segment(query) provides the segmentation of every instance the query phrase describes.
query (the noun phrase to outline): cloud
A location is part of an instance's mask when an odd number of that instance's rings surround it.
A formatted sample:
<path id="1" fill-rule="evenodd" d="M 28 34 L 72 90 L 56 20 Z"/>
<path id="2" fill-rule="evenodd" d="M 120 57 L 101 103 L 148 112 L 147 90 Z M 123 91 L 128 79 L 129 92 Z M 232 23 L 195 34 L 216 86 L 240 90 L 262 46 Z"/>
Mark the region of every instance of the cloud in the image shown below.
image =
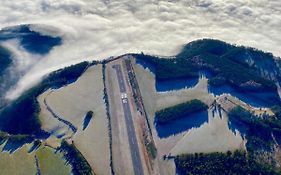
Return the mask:
<path id="1" fill-rule="evenodd" d="M 51 52 L 39 61 L 33 64 L 21 79 L 17 85 L 8 92 L 7 97 L 14 98 L 31 85 L 37 82 L 45 74 L 67 65 L 77 63 L 83 60 L 89 60 L 106 58 L 112 55 L 117 55 L 129 52 L 142 52 L 160 55 L 174 55 L 181 49 L 182 45 L 196 39 L 208 37 L 219 39 L 232 43 L 254 47 L 271 52 L 277 56 L 281 55 L 280 45 L 281 43 L 281 14 L 280 10 L 281 4 L 280 0 L 253 0 L 249 1 L 243 0 L 176 0 L 172 1 L 168 0 L 137 0 L 133 1 L 127 0 L 95 0 L 91 1 L 87 0 L 23 0 L 19 1 L 11 0 L 1 0 L 0 15 L 0 28 L 22 24 L 35 24 L 32 29 L 47 35 L 63 36 L 63 43 L 60 47 L 55 47 Z"/>

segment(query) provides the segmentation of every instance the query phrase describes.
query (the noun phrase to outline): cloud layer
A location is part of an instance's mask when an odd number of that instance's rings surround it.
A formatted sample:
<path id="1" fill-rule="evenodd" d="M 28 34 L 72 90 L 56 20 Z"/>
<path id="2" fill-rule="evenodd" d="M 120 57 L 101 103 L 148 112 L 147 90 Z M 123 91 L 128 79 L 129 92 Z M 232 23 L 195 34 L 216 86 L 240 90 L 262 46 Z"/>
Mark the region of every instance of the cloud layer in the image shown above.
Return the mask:
<path id="1" fill-rule="evenodd" d="M 100 59 L 129 52 L 143 52 L 151 54 L 164 55 L 174 55 L 181 49 L 182 45 L 196 39 L 203 38 L 214 38 L 241 45 L 251 46 L 260 49 L 271 52 L 277 56 L 281 56 L 281 52 L 280 48 L 281 42 L 281 0 L 275 0 L 172 0 L 165 0 L 161 1 L 153 0 L 118 0 L 114 1 L 108 0 L 23 0 L 19 1 L 13 0 L 1 0 L 0 15 L 0 28 L 22 24 L 35 24 L 33 30 L 38 31 L 44 34 L 59 36 L 63 36 L 63 45 L 56 47 L 42 59 L 32 59 L 41 61 L 31 63 L 32 67 L 21 79 L 15 88 L 14 88 L 6 95 L 10 98 L 14 98 L 31 85 L 37 82 L 44 75 L 59 68 L 85 60 Z M 17 52 L 18 58 L 20 55 L 27 56 L 25 52 L 20 50 Z"/>

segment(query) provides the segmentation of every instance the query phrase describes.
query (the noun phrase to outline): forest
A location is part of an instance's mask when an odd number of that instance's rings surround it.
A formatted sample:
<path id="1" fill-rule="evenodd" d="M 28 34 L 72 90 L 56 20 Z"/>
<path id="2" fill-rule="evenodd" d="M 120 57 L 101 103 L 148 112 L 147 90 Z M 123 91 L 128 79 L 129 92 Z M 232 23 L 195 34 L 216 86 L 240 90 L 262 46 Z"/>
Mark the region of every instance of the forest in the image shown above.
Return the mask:
<path id="1" fill-rule="evenodd" d="M 280 111 L 280 107 L 275 106 L 274 108 L 273 106 L 273 111 L 275 112 L 275 116 L 271 117 L 270 117 L 266 115 L 259 117 L 261 116 L 256 116 L 242 108 L 238 106 L 233 109 L 229 112 L 229 119 L 231 122 L 235 122 L 246 129 L 246 136 L 247 142 L 246 146 L 248 151 L 251 153 L 257 152 L 262 150 L 264 151 L 265 150 L 269 151 L 272 149 L 272 145 L 274 141 L 272 136 L 276 136 L 277 141 L 281 142 L 280 141 L 279 139 L 281 134 L 281 124 Z"/>
<path id="2" fill-rule="evenodd" d="M 74 144 L 75 143 L 69 144 L 67 141 L 63 140 L 60 147 L 59 147 L 58 151 L 63 153 L 64 156 L 66 160 L 72 167 L 72 171 L 73 175 L 92 175 L 94 174 L 88 162 L 87 161 L 79 151 Z"/>
<path id="3" fill-rule="evenodd" d="M 5 48 L 4 47 L 0 45 L 0 75 L 5 69 L 9 68 L 8 67 L 12 62 L 11 55 L 10 51 Z M 1 74 L 0 76 L 1 78 Z"/>
<path id="4" fill-rule="evenodd" d="M 221 153 L 217 152 L 211 153 L 204 153 L 188 154 L 177 156 L 175 159 L 176 167 L 179 175 L 185 175 L 232 175 L 275 175 L 280 174 L 280 171 L 266 164 L 261 164 L 255 160 L 245 152 L 236 150 L 238 151 L 232 152 L 228 151 L 227 153 Z"/>
<path id="5" fill-rule="evenodd" d="M 155 56 L 146 55 L 142 53 L 143 54 L 133 54 L 133 56 L 137 59 L 141 60 L 148 63 L 152 65 L 156 68 L 155 77 L 156 75 L 156 80 L 167 80 L 177 78 L 189 78 L 198 77 L 198 71 L 195 66 L 194 66 L 190 64 L 185 64 L 184 66 L 178 63 L 176 59 L 172 58 L 170 59 L 157 57 Z"/>
<path id="6" fill-rule="evenodd" d="M 240 46 L 235 46 L 218 40 L 208 39 L 203 39 L 194 41 L 185 45 L 180 53 L 170 59 L 157 57 L 158 56 L 151 56 L 143 54 L 135 54 L 135 58 L 149 63 L 156 68 L 155 75 L 157 80 L 170 79 L 188 77 L 195 77 L 199 75 L 199 71 L 207 70 L 212 73 L 213 77 L 209 80 L 209 84 L 213 86 L 219 86 L 228 84 L 237 89 L 243 91 L 269 91 L 276 92 L 276 87 L 273 81 L 264 76 L 260 73 L 260 69 L 268 69 L 276 71 L 279 71 L 278 66 L 272 54 L 261 51 L 251 48 Z M 253 64 L 248 64 L 247 56 L 254 60 Z"/>
<path id="7" fill-rule="evenodd" d="M 187 117 L 193 114 L 194 113 L 203 111 L 208 109 L 208 106 L 199 100 L 195 99 L 194 100 L 188 101 L 184 103 L 179 104 L 174 106 L 169 107 L 156 112 L 155 117 L 155 122 L 158 123 L 163 123 L 161 124 L 167 123 L 172 120 L 179 119 L 177 118 Z"/>

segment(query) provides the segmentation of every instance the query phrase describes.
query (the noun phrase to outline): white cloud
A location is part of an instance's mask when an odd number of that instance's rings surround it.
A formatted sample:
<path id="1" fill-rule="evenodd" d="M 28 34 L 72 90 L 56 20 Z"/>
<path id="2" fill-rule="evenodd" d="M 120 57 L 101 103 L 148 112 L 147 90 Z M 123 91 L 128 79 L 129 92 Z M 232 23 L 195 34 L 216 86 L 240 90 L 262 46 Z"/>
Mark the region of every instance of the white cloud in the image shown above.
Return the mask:
<path id="1" fill-rule="evenodd" d="M 220 39 L 232 43 L 255 47 L 266 51 L 273 52 L 275 55 L 280 56 L 281 32 L 281 0 L 178 0 L 164 0 L 160 1 L 154 0 L 118 0 L 114 1 L 108 0 L 20 0 L 1 0 L 0 15 L 0 27 L 4 27 L 21 24 L 44 24 L 52 27 L 43 27 L 37 26 L 33 28 L 46 34 L 50 34 L 63 36 L 64 40 L 63 45 L 52 50 L 50 54 L 46 56 L 38 62 L 32 63 L 32 67 L 21 80 L 15 88 L 8 93 L 8 97 L 15 97 L 31 85 L 30 81 L 31 77 L 34 82 L 38 81 L 42 75 L 72 63 L 76 63 L 86 59 L 101 59 L 113 55 L 117 55 L 129 52 L 142 52 L 160 55 L 173 55 L 177 53 L 182 45 L 196 39 L 207 37 Z"/>

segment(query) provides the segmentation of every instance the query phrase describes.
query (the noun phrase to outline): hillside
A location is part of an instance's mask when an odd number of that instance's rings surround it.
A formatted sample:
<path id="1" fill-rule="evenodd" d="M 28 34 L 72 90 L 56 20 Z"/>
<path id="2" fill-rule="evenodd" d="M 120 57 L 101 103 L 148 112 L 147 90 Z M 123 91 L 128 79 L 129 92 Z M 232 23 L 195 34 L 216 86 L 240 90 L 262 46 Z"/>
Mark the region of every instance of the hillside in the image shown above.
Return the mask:
<path id="1" fill-rule="evenodd" d="M 281 110 L 280 98 L 278 94 L 280 79 L 279 61 L 272 54 L 263 52 L 252 48 L 232 45 L 221 41 L 209 39 L 204 39 L 191 42 L 184 46 L 180 53 L 170 59 L 142 54 L 127 54 L 102 61 L 83 62 L 53 72 L 46 76 L 36 85 L 8 104 L 0 110 L 0 131 L 4 133 L 1 143 L 6 150 L 10 145 L 4 141 L 14 138 L 30 138 L 28 144 L 34 141 L 44 145 L 52 146 L 54 150 L 61 152 L 64 157 L 71 165 L 73 174 L 94 174 L 101 171 L 121 173 L 125 172 L 129 174 L 140 170 L 148 174 L 154 171 L 161 171 L 159 167 L 163 168 L 163 172 L 171 166 L 164 166 L 173 162 L 183 175 L 189 170 L 199 175 L 203 165 L 208 175 L 219 170 L 223 172 L 236 173 L 243 171 L 240 166 L 247 168 L 244 172 L 251 174 L 258 172 L 265 173 L 278 173 L 281 166 L 279 159 L 281 151 L 280 147 L 281 137 L 281 126 L 280 122 Z M 0 46 L 0 62 L 4 68 L 11 64 L 10 53 Z M 22 42 L 31 53 L 38 48 L 29 47 L 25 40 L 25 36 L 20 35 L 28 30 L 24 28 L 17 31 Z M 168 85 L 180 82 L 194 81 L 191 85 L 176 89 Z M 156 85 L 164 81 L 168 91 L 158 91 Z M 100 155 L 101 150 L 107 150 L 107 155 L 102 159 L 91 156 Z M 261 106 L 253 106 L 248 101 L 262 101 Z M 134 158 L 129 159 L 131 154 L 139 155 L 138 159 Z M 41 54 L 47 53 L 48 49 L 41 48 Z M 146 69 L 139 61 L 144 62 L 150 69 Z M 236 167 L 223 169 L 225 164 Z M 125 155 L 127 159 L 122 162 L 118 161 Z M 223 107 L 231 103 L 229 110 Z M 12 30 L 8 38 L 14 35 Z M 99 160 L 105 168 L 101 168 Z M 221 92 L 216 94 L 214 89 Z M 229 96 L 222 96 L 225 92 Z M 128 135 L 122 136 L 126 131 Z M 127 164 L 132 165 L 126 169 Z M 33 38 L 33 33 L 28 40 Z M 102 138 L 98 137 L 103 132 Z M 98 141 L 90 139 L 98 138 Z M 160 166 L 156 168 L 151 166 Z"/>
<path id="2" fill-rule="evenodd" d="M 173 58 L 169 60 L 141 54 L 135 56 L 139 59 L 149 62 L 156 67 L 156 77 L 158 80 L 188 77 L 194 77 L 201 70 L 207 70 L 212 74 L 212 78 L 210 80 L 210 84 L 214 86 L 221 86 L 225 84 L 229 84 L 234 87 L 240 90 L 251 91 L 276 91 L 275 83 L 279 81 L 280 77 L 279 76 L 280 71 L 279 68 L 279 62 L 274 58 L 272 54 L 263 52 L 252 48 L 231 45 L 222 41 L 209 39 L 202 39 L 204 40 L 199 40 L 189 43 L 183 47 L 182 51 Z M 274 76 L 270 75 L 272 72 Z"/>

